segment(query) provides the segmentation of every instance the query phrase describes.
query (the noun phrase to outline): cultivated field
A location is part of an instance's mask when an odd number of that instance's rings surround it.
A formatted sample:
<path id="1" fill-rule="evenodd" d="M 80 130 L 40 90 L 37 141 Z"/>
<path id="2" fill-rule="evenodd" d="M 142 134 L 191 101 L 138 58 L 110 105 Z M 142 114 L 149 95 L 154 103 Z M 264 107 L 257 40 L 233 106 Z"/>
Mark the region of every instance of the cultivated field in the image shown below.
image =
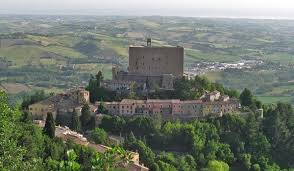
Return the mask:
<path id="1" fill-rule="evenodd" d="M 187 65 L 199 62 L 224 62 L 228 63 L 254 59 L 264 61 L 264 65 L 258 68 L 247 70 L 241 70 L 219 71 L 215 73 L 207 73 L 207 77 L 224 85 L 241 90 L 246 86 L 252 90 L 265 102 L 280 101 L 293 101 L 293 83 L 288 81 L 294 80 L 294 21 L 230 19 L 210 19 L 167 17 L 125 17 L 43 16 L 0 16 L 0 56 L 13 64 L 7 68 L 0 69 L 0 83 L 16 83 L 31 87 L 40 87 L 46 89 L 56 89 L 60 90 L 75 86 L 86 85 L 90 75 L 102 70 L 106 78 L 111 78 L 111 66 L 115 64 L 127 69 L 128 51 L 128 45 L 144 45 L 147 37 L 151 37 L 154 45 L 179 45 L 185 47 L 185 61 Z"/>

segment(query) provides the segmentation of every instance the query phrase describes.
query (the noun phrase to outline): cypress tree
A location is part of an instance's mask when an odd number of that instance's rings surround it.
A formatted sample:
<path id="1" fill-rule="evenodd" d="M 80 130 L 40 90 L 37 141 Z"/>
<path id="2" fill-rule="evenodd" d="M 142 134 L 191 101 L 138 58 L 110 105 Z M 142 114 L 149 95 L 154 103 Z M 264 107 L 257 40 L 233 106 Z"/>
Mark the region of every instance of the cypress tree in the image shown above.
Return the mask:
<path id="1" fill-rule="evenodd" d="M 48 111 L 46 120 L 45 125 L 45 127 L 43 129 L 43 134 L 47 135 L 48 137 L 53 138 L 55 137 L 55 122 L 53 116 L 53 115 L 50 111 L 49 113 Z"/>
<path id="2" fill-rule="evenodd" d="M 97 88 L 100 88 L 101 87 L 101 83 L 103 80 L 103 75 L 101 71 L 99 71 L 96 75 L 96 82 L 97 80 L 96 84 L 97 82 Z"/>
<path id="3" fill-rule="evenodd" d="M 74 110 L 72 114 L 71 127 L 71 129 L 77 132 L 80 132 L 81 130 L 81 123 L 78 115 L 76 111 Z"/>
<path id="4" fill-rule="evenodd" d="M 241 105 L 244 106 L 251 106 L 253 103 L 253 96 L 250 90 L 246 88 L 245 88 L 241 94 L 240 93 L 240 97 Z"/>
<path id="5" fill-rule="evenodd" d="M 24 111 L 22 116 L 21 121 L 27 123 L 31 123 L 33 119 L 32 120 L 32 116 L 31 113 L 30 113 L 26 111 Z"/>
<path id="6" fill-rule="evenodd" d="M 83 130 L 85 130 L 89 127 L 88 123 L 89 124 L 91 120 L 92 119 L 91 114 L 90 108 L 88 104 L 85 104 L 82 108 L 80 119 Z"/>
<path id="7" fill-rule="evenodd" d="M 101 97 L 100 103 L 98 107 L 98 112 L 104 114 L 106 114 L 106 110 L 104 104 L 103 105 L 103 100 Z"/>

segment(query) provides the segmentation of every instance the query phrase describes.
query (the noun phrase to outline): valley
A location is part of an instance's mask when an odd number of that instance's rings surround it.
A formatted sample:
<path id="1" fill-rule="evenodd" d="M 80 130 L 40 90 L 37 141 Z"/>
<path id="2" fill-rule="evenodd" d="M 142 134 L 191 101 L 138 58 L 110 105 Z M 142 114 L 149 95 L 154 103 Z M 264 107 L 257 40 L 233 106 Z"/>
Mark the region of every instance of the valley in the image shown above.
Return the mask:
<path id="1" fill-rule="evenodd" d="M 227 87 L 236 89 L 240 91 L 246 87 L 250 89 L 265 103 L 271 103 L 279 101 L 294 103 L 293 93 L 294 89 L 294 35 L 294 21 L 284 20 L 265 20 L 231 19 L 164 17 L 154 16 L 150 17 L 72 16 L 15 16 L 1 15 L 0 20 L 0 88 L 11 94 L 11 97 L 15 98 L 36 89 L 42 89 L 48 92 L 59 92 L 75 86 L 86 85 L 91 73 L 95 74 L 101 69 L 105 78 L 111 78 L 111 69 L 114 64 L 126 69 L 128 65 L 128 45 L 145 45 L 146 38 L 151 36 L 153 45 L 162 45 L 183 46 L 185 50 L 185 71 L 191 71 L 204 67 L 200 72 L 213 81 L 223 84 Z M 247 68 L 227 68 L 220 70 L 205 70 L 204 63 L 219 63 L 232 64 L 251 60 L 262 61 L 262 64 Z M 21 87 L 20 91 L 14 91 L 15 87 Z"/>

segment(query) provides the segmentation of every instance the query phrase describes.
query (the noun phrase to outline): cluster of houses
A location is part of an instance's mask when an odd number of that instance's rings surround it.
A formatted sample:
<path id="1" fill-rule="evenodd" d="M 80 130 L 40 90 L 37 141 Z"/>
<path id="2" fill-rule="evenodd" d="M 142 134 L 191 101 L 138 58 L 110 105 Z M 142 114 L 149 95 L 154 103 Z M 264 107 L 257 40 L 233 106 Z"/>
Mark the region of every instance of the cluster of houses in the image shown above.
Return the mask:
<path id="1" fill-rule="evenodd" d="M 39 120 L 45 120 L 48 112 L 52 113 L 54 118 L 56 118 L 57 113 L 60 114 L 67 115 L 67 114 L 72 112 L 75 110 L 79 115 L 81 114 L 81 110 L 84 105 L 87 104 L 89 105 L 92 112 L 95 112 L 96 108 L 95 106 L 90 104 L 90 92 L 81 87 L 77 87 L 79 88 L 72 89 L 68 91 L 65 93 L 61 93 L 50 97 L 44 100 L 38 102 L 31 105 L 29 105 L 29 111 L 32 115 L 34 119 Z"/>
<path id="2" fill-rule="evenodd" d="M 211 62 L 200 62 L 190 63 L 186 66 L 185 75 L 189 77 L 189 78 L 193 78 L 194 76 L 204 74 L 210 71 L 221 71 L 229 69 L 235 69 L 239 70 L 246 69 L 252 69 L 259 66 L 263 65 L 265 63 L 261 60 L 241 60 L 241 61 L 234 63 L 229 63 Z"/>
<path id="3" fill-rule="evenodd" d="M 91 112 L 96 116 L 96 124 L 101 115 L 97 113 L 99 105 L 103 104 L 109 114 L 126 116 L 141 115 L 155 115 L 159 114 L 168 119 L 185 119 L 211 117 L 220 117 L 225 114 L 239 111 L 240 105 L 238 100 L 222 94 L 218 91 L 206 92 L 202 97 L 196 100 L 164 99 L 150 99 L 142 100 L 124 99 L 120 101 L 112 102 L 97 102 L 94 104 L 90 104 L 90 92 L 81 87 L 74 89 L 70 90 L 65 93 L 55 95 L 36 103 L 29 105 L 29 111 L 35 120 L 40 120 L 45 121 L 47 113 L 51 112 L 55 118 L 62 115 L 65 120 L 71 121 L 71 113 L 76 112 L 80 115 L 83 106 L 87 104 L 90 108 Z M 113 80 L 103 80 L 102 86 L 110 90 L 118 92 L 128 90 L 136 85 L 142 89 L 141 91 L 151 90 L 158 86 L 162 89 L 169 90 L 173 90 L 174 79 L 184 76 L 184 48 L 180 47 L 155 47 L 151 46 L 151 39 L 147 39 L 147 46 L 133 46 L 129 48 L 129 64 L 128 71 L 120 71 L 114 67 L 112 71 L 113 75 Z M 93 144 L 80 134 L 72 131 L 65 127 L 56 127 L 56 135 L 64 140 L 71 139 L 78 144 L 91 147 L 101 153 L 110 148 L 102 145 Z M 139 171 L 147 171 L 147 168 L 139 164 L 139 153 L 132 153 L 133 159 L 132 164 L 125 165 L 128 170 Z"/>
<path id="4" fill-rule="evenodd" d="M 177 99 L 151 99 L 143 100 L 123 99 L 122 101 L 110 102 L 102 102 L 109 114 L 116 115 L 132 116 L 133 115 L 150 115 L 161 114 L 167 118 L 198 118 L 214 116 L 215 117 L 220 117 L 225 114 L 235 112 L 239 110 L 240 106 L 239 100 L 230 97 L 226 95 L 222 95 L 218 91 L 206 92 L 202 97 L 197 100 L 184 100 L 184 101 Z M 90 93 L 86 90 L 82 88 L 77 88 L 62 94 L 58 94 L 36 103 L 29 106 L 29 111 L 35 120 L 45 120 L 48 112 L 52 113 L 54 118 L 56 118 L 57 113 L 65 116 L 74 111 L 75 110 L 80 116 L 83 105 L 88 104 L 92 113 L 95 114 L 101 102 L 97 102 L 94 104 L 90 104 L 89 99 Z"/>
<path id="5" fill-rule="evenodd" d="M 164 100 L 160 99 L 135 100 L 129 99 L 124 99 L 119 102 L 103 102 L 103 104 L 108 111 L 109 114 L 116 115 L 132 116 L 135 115 L 150 115 L 161 114 L 167 118 L 182 118 L 186 119 L 193 118 L 209 117 L 210 116 L 219 117 L 224 114 L 238 111 L 240 107 L 240 103 L 237 99 L 233 99 L 226 95 L 222 95 L 217 90 L 212 92 L 206 92 L 199 100 L 190 100 L 182 101 L 178 99 L 168 99 Z M 33 118 L 37 124 L 42 127 L 46 118 L 48 112 L 51 112 L 55 118 L 57 113 L 64 113 L 64 115 L 68 115 L 75 110 L 80 114 L 82 108 L 85 104 L 89 105 L 94 116 L 97 112 L 97 109 L 101 102 L 96 102 L 95 104 L 91 104 L 89 100 L 90 94 L 88 91 L 80 87 L 68 91 L 68 92 L 49 97 L 49 98 L 36 103 L 29 106 L 29 112 L 32 114 Z M 92 148 L 102 153 L 111 148 L 106 146 L 89 142 L 85 136 L 73 131 L 66 127 L 56 126 L 56 136 L 66 141 L 70 139 L 71 140 L 78 144 Z M 132 156 L 132 163 L 122 165 L 128 170 L 137 171 L 148 171 L 148 168 L 140 164 L 139 159 L 139 154 L 135 152 L 130 152 Z"/>
<path id="6" fill-rule="evenodd" d="M 233 99 L 226 95 L 222 96 L 217 90 L 212 92 L 207 92 L 198 100 L 188 100 L 182 101 L 178 99 L 168 99 L 164 100 L 160 99 L 135 100 L 129 99 L 124 99 L 119 102 L 104 102 L 104 105 L 107 110 L 109 114 L 118 115 L 124 115 L 128 116 L 135 115 L 148 115 L 161 114 L 168 118 L 195 118 L 212 116 L 219 117 L 226 113 L 230 113 L 238 111 L 240 107 L 240 103 L 237 99 Z M 96 106 L 100 104 L 100 102 L 96 102 Z"/>
<path id="7" fill-rule="evenodd" d="M 60 138 L 65 142 L 69 140 L 73 141 L 74 143 L 94 149 L 95 151 L 99 153 L 103 153 L 112 148 L 101 144 L 96 144 L 91 142 L 85 137 L 83 135 L 69 129 L 68 127 L 56 126 L 55 131 L 55 136 Z M 128 151 L 128 153 L 130 156 L 130 162 L 126 163 L 120 163 L 120 166 L 130 171 L 148 171 L 149 169 L 142 164 L 140 164 L 139 155 L 139 153 L 138 152 L 134 152 Z M 34 123 L 40 127 L 44 127 L 45 124 L 44 121 L 40 120 L 35 120 Z"/>

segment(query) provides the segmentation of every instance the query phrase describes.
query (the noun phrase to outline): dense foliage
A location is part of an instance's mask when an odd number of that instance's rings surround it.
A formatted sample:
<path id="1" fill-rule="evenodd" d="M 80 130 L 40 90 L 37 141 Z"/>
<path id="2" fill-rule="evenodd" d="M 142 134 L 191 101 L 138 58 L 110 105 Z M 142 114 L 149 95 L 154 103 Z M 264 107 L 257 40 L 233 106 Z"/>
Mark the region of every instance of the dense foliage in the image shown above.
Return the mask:
<path id="1" fill-rule="evenodd" d="M 28 106 L 34 103 L 38 102 L 47 98 L 48 98 L 48 94 L 47 96 L 44 91 L 38 91 L 34 92 L 32 95 L 28 96 L 25 96 L 23 99 L 23 101 L 21 105 L 22 109 L 28 109 Z"/>
<path id="2" fill-rule="evenodd" d="M 88 104 L 86 104 L 82 107 L 80 119 L 82 128 L 83 130 L 84 131 L 93 129 L 95 126 L 95 116 L 93 116 L 90 110 L 90 108 Z"/>
<path id="3" fill-rule="evenodd" d="M 212 118 L 197 120 L 192 120 L 188 122 L 176 121 L 165 121 L 160 114 L 151 117 L 147 116 L 124 117 L 108 115 L 103 117 L 99 128 L 95 128 L 95 124 L 88 105 L 83 106 L 80 118 L 74 111 L 71 115 L 71 128 L 77 131 L 89 132 L 90 139 L 96 143 L 109 144 L 108 135 L 111 134 L 125 137 L 123 145 L 125 149 L 139 152 L 141 161 L 153 171 L 165 170 L 176 171 L 205 170 L 209 171 L 220 170 L 226 171 L 230 170 L 279 171 L 293 170 L 294 152 L 294 114 L 291 105 L 282 103 L 275 105 L 262 105 L 249 90 L 245 89 L 240 95 L 235 91 L 224 88 L 221 85 L 209 82 L 205 77 L 196 77 L 190 80 L 183 78 L 175 82 L 175 91 L 166 92 L 157 90 L 149 95 L 155 98 L 169 98 L 192 99 L 198 98 L 205 90 L 217 90 L 232 97 L 239 97 L 244 107 L 242 114 L 227 114 L 220 118 Z M 46 125 L 43 132 L 32 124 L 30 113 L 22 113 L 8 106 L 3 92 L 1 98 L 1 132 L 1 147 L 5 150 L 1 155 L 0 166 L 8 170 L 19 170 L 19 168 L 27 168 L 31 170 L 109 170 L 119 167 L 118 163 L 128 159 L 121 156 L 127 156 L 123 149 L 117 148 L 104 154 L 96 154 L 93 150 L 68 142 L 64 144 L 61 140 L 52 136 L 54 121 L 52 115 L 48 114 Z M 88 89 L 97 93 L 94 100 L 101 100 L 99 107 L 101 113 L 105 113 L 101 94 L 109 98 L 123 98 L 116 95 L 112 97 L 101 87 L 102 73 L 98 73 L 95 78 L 91 78 Z M 263 116 L 260 112 L 259 108 L 263 108 Z M 139 96 L 134 98 L 145 98 Z"/>
<path id="4" fill-rule="evenodd" d="M 91 141 L 92 139 L 95 143 L 99 144 L 103 144 L 105 145 L 109 144 L 108 137 L 107 131 L 106 133 L 103 129 L 99 128 L 95 128 L 95 129 L 91 131 L 90 135 Z"/>
<path id="5" fill-rule="evenodd" d="M 249 89 L 244 89 L 240 96 L 237 91 L 224 88 L 222 85 L 208 81 L 205 77 L 196 76 L 195 78 L 190 80 L 182 78 L 175 81 L 175 90 L 171 91 L 167 91 L 157 90 L 153 93 L 148 94 L 148 97 L 166 99 L 164 98 L 195 99 L 199 98 L 206 90 L 212 91 L 217 90 L 232 97 L 239 98 L 241 103 L 244 107 L 244 114 L 241 115 L 237 114 L 226 115 L 222 118 L 195 120 L 188 122 L 163 122 L 161 116 L 145 117 L 143 116 L 131 118 L 127 118 L 116 116 L 105 116 L 102 120 L 100 127 L 109 133 L 119 135 L 125 135 L 125 147 L 130 150 L 135 150 L 139 151 L 142 161 L 153 170 L 186 170 L 179 167 L 183 165 L 178 162 L 187 155 L 191 156 L 196 164 L 188 166 L 199 169 L 207 168 L 209 170 L 228 170 L 228 167 L 237 170 L 241 169 L 246 170 L 278 170 L 282 168 L 288 169 L 292 167 L 294 163 L 290 157 L 294 152 L 288 149 L 293 149 L 292 137 L 294 137 L 292 123 L 293 125 L 293 112 L 290 105 L 280 103 L 276 106 L 262 106 L 261 102 L 256 99 Z M 261 108 L 264 110 L 264 117 L 256 110 Z M 101 72 L 96 75 L 96 84 L 101 76 Z M 145 98 L 136 93 L 135 98 Z M 166 160 L 167 156 L 174 159 Z M 169 153 L 155 153 L 167 151 Z M 274 155 L 279 152 L 279 157 Z"/>
<path id="6" fill-rule="evenodd" d="M 243 116 L 236 114 L 232 114 L 226 115 L 220 118 L 197 120 L 186 122 L 172 122 L 168 121 L 162 122 L 158 127 L 158 120 L 150 117 L 145 117 L 125 118 L 117 116 L 107 116 L 103 118 L 100 127 L 107 131 L 117 135 L 121 134 L 126 137 L 125 144 L 126 149 L 137 150 L 140 154 L 142 161 L 153 170 L 165 170 L 161 168 L 169 170 L 191 170 L 190 167 L 199 169 L 206 168 L 209 170 L 228 170 L 229 167 L 234 170 L 286 170 L 294 167 L 293 151 L 294 147 L 293 139 L 294 133 L 294 114 L 291 105 L 279 103 L 277 106 L 264 106 L 264 118 L 261 118 L 259 113 L 255 114 L 254 112 L 248 113 Z M 183 164 L 193 162 L 195 164 Z M 185 159 L 189 157 L 189 162 Z"/>
<path id="7" fill-rule="evenodd" d="M 96 171 L 101 170 L 101 168 L 106 168 L 103 170 L 113 170 L 120 167 L 121 162 L 127 161 L 130 159 L 125 150 L 119 147 L 116 147 L 102 154 L 98 154 L 92 149 L 78 145 L 77 145 L 70 141 L 64 143 L 61 139 L 53 137 L 52 126 L 54 126 L 54 120 L 52 114 L 48 114 L 46 125 L 42 133 L 42 129 L 33 124 L 29 113 L 22 113 L 17 109 L 15 109 L 8 105 L 6 94 L 2 91 L 0 91 L 0 149 L 0 170 L 7 171 L 18 171 L 22 170 L 41 171 L 49 170 L 72 171 L 87 171 L 91 170 Z"/>
<path id="8" fill-rule="evenodd" d="M 74 110 L 72 114 L 71 126 L 70 129 L 76 131 L 76 132 L 80 132 L 82 128 L 81 129 L 81 124 L 80 119 L 76 110 Z"/>
<path id="9" fill-rule="evenodd" d="M 45 125 L 43 129 L 43 133 L 49 137 L 52 138 L 56 137 L 55 136 L 55 121 L 53 117 L 53 114 L 51 112 L 47 113 L 47 115 Z"/>
<path id="10" fill-rule="evenodd" d="M 93 104 L 94 103 L 97 101 L 103 100 L 110 101 L 114 99 L 118 99 L 116 97 L 116 93 L 108 90 L 103 87 L 102 86 L 103 76 L 101 71 L 99 71 L 95 76 L 95 78 L 92 74 L 88 84 L 87 89 L 90 93 L 90 100 Z"/>
<path id="11" fill-rule="evenodd" d="M 180 78 L 175 80 L 174 86 L 174 90 L 157 90 L 153 93 L 149 94 L 149 98 L 171 99 L 176 99 L 187 100 L 196 99 L 203 95 L 205 90 L 206 91 L 211 91 L 218 90 L 222 95 L 225 94 L 230 96 L 231 97 L 236 97 L 236 99 L 239 95 L 237 91 L 225 88 L 220 84 L 210 82 L 207 78 L 198 76 L 197 75 L 194 79 L 190 79 L 190 80 L 185 77 Z"/>
<path id="12" fill-rule="evenodd" d="M 185 77 L 179 78 L 174 81 L 174 90 L 164 90 L 153 87 L 154 91 L 147 93 L 142 93 L 141 91 L 131 90 L 127 93 L 116 92 L 112 91 L 106 89 L 101 85 L 103 80 L 103 76 L 101 71 L 99 71 L 94 78 L 92 75 L 87 88 L 90 93 L 90 101 L 93 103 L 97 101 L 103 101 L 101 100 L 110 101 L 116 101 L 124 99 L 122 98 L 137 99 L 144 99 L 148 98 L 159 99 L 177 99 L 186 100 L 197 99 L 203 95 L 205 91 L 212 91 L 217 90 L 223 95 L 225 94 L 231 97 L 239 98 L 239 94 L 236 90 L 228 89 L 224 87 L 220 84 L 210 82 L 206 77 L 197 76 L 193 79 L 188 79 Z M 99 106 L 99 110 L 103 112 L 103 108 Z"/>

